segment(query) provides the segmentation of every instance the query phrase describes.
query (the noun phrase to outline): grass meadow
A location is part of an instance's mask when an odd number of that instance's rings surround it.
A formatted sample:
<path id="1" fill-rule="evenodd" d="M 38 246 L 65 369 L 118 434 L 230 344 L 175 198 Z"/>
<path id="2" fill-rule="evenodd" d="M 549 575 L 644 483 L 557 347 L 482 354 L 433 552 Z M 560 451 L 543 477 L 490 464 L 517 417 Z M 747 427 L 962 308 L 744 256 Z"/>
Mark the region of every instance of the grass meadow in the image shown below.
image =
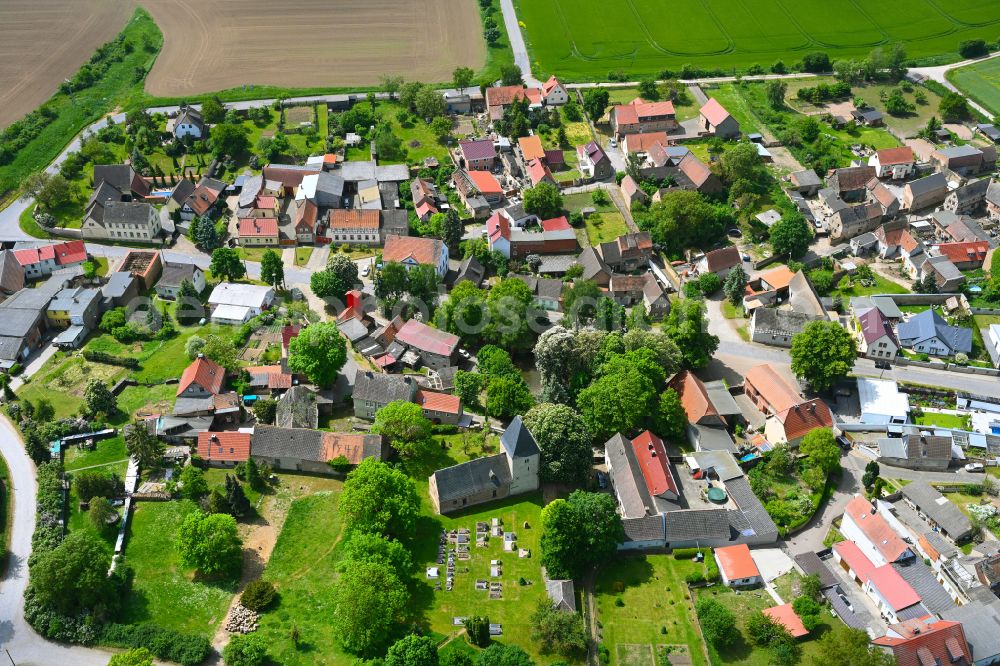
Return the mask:
<path id="1" fill-rule="evenodd" d="M 947 79 L 974 100 L 989 110 L 994 115 L 1000 115 L 1000 59 L 991 59 L 947 72 Z"/>
<path id="2" fill-rule="evenodd" d="M 867 3 L 833 4 L 816 1 L 797 3 L 778 3 L 767 0 L 749 0 L 745 2 L 684 0 L 671 4 L 668 11 L 658 0 L 628 0 L 612 5 L 602 0 L 514 0 L 537 75 L 544 80 L 551 72 L 571 80 L 601 80 L 619 69 L 637 76 L 655 74 L 665 69 L 680 71 L 687 63 L 702 69 L 742 70 L 756 63 L 767 67 L 779 59 L 790 65 L 809 52 L 826 51 L 831 58 L 864 57 L 874 48 L 902 41 L 912 59 L 956 60 L 959 41 L 976 38 L 994 41 L 1000 17 L 1000 5 L 972 0 L 959 0 L 945 4 L 935 0 L 876 1 Z"/>

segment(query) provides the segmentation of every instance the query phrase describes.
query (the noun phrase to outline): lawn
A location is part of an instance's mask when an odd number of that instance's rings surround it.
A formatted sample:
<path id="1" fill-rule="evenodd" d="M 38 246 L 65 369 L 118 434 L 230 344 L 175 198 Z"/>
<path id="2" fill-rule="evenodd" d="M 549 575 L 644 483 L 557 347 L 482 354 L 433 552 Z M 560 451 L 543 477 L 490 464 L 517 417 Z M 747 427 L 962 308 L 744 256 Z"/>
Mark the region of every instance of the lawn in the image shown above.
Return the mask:
<path id="1" fill-rule="evenodd" d="M 71 446 L 64 448 L 63 468 L 68 472 L 89 467 L 108 465 L 127 461 L 128 455 L 126 451 L 124 440 L 120 434 L 114 437 L 96 442 L 94 450 L 85 450 L 78 446 Z"/>
<path id="2" fill-rule="evenodd" d="M 772 583 L 779 597 L 786 603 L 791 603 L 800 593 L 800 587 L 803 576 L 793 569 L 787 573 L 773 580 Z"/>
<path id="3" fill-rule="evenodd" d="M 745 134 L 759 132 L 762 123 L 755 113 L 733 84 L 721 84 L 716 87 L 703 86 L 703 90 L 708 97 L 716 99 L 740 124 L 740 130 Z"/>
<path id="4" fill-rule="evenodd" d="M 195 581 L 193 571 L 182 568 L 174 542 L 176 532 L 185 516 L 197 509 L 196 504 L 187 500 L 165 502 L 141 502 L 137 504 L 131 523 L 124 559 L 135 571 L 133 590 L 125 604 L 121 620 L 126 623 L 152 622 L 170 629 L 211 638 L 224 617 L 234 591 L 232 585 Z"/>
<path id="5" fill-rule="evenodd" d="M 296 266 L 305 266 L 311 257 L 314 249 L 311 247 L 295 247 L 295 257 L 294 261 Z"/>
<path id="6" fill-rule="evenodd" d="M 839 282 L 837 288 L 831 291 L 831 296 L 841 296 L 847 298 L 858 296 L 865 296 L 881 294 L 898 294 L 909 293 L 909 291 L 902 286 L 877 274 L 874 274 L 874 283 L 869 286 L 864 285 L 859 281 L 852 282 L 846 277 Z"/>
<path id="7" fill-rule="evenodd" d="M 654 666 L 658 663 L 652 658 L 660 645 L 685 645 L 694 665 L 707 663 L 702 647 L 703 643 L 687 585 L 684 581 L 685 575 L 705 566 L 692 560 L 678 560 L 666 555 L 648 555 L 636 557 L 619 556 L 598 571 L 595 588 L 598 616 L 603 635 L 603 642 L 610 650 L 612 666 Z M 617 605 L 616 599 L 621 599 L 622 605 Z"/>
<path id="8" fill-rule="evenodd" d="M 606 80 L 610 72 L 625 71 L 632 78 L 660 74 L 664 69 L 677 73 L 690 63 L 730 75 L 757 63 L 766 67 L 779 59 L 790 65 L 812 50 L 824 50 L 833 59 L 866 57 L 874 46 L 902 41 L 910 58 L 959 59 L 955 51 L 960 41 L 975 38 L 995 40 L 995 24 L 1000 18 L 1000 6 L 967 0 L 945 6 L 925 0 L 908 0 L 901 5 L 867 8 L 857 5 L 831 5 L 815 1 L 797 4 L 779 4 L 762 0 L 717 5 L 686 0 L 671 5 L 671 21 L 662 20 L 662 4 L 653 0 L 634 0 L 611 12 L 603 0 L 583 0 L 570 4 L 556 0 L 517 0 L 515 4 L 536 73 L 543 80 L 552 71 L 569 80 Z"/>
<path id="9" fill-rule="evenodd" d="M 1000 115 L 1000 59 L 991 59 L 949 71 L 946 75 L 949 81 L 982 106 L 991 111 L 993 115 Z"/>
<path id="10" fill-rule="evenodd" d="M 971 426 L 971 417 L 967 415 L 960 415 L 925 411 L 914 419 L 917 425 L 927 425 L 945 428 L 969 430 Z"/>
<path id="11" fill-rule="evenodd" d="M 591 246 L 596 246 L 602 243 L 612 241 L 619 237 L 628 233 L 628 228 L 622 214 L 618 212 L 602 212 L 588 216 L 585 221 L 587 236 Z"/>

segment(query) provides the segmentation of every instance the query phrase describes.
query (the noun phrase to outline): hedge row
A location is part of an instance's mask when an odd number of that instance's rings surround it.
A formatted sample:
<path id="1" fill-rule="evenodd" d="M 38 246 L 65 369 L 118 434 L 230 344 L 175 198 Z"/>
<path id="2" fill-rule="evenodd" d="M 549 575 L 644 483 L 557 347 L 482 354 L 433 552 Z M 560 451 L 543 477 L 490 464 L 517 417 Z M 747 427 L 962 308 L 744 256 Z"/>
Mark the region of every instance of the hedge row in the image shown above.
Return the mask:
<path id="1" fill-rule="evenodd" d="M 124 648 L 146 647 L 155 657 L 187 666 L 193 666 L 201 663 L 208 658 L 212 650 L 210 642 L 204 637 L 179 632 L 152 624 L 124 624 L 110 623 L 104 627 L 100 640 L 102 644 Z"/>
<path id="2" fill-rule="evenodd" d="M 138 369 L 141 367 L 138 359 L 130 357 L 119 357 L 106 352 L 89 350 L 83 350 L 83 357 L 89 361 L 109 365 L 113 365 L 133 369 Z"/>

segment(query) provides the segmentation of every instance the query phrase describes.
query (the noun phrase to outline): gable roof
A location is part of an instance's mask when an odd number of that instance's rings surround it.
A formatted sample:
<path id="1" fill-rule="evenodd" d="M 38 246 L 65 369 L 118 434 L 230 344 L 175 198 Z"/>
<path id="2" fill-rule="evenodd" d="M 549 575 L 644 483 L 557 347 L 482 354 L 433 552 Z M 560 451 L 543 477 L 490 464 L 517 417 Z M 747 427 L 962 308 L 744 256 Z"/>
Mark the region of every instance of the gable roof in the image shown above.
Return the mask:
<path id="1" fill-rule="evenodd" d="M 576 612 L 576 607 L 574 585 L 573 580 L 553 580 L 545 579 L 545 585 L 547 594 L 552 602 L 553 608 L 572 612 Z"/>
<path id="2" fill-rule="evenodd" d="M 553 178 L 549 168 L 541 159 L 535 159 L 530 161 L 526 165 L 526 171 L 529 178 L 534 186 L 547 179 L 550 180 Z"/>
<path id="3" fill-rule="evenodd" d="M 945 320 L 933 309 L 929 309 L 915 315 L 908 320 L 899 324 L 897 328 L 898 335 L 901 340 L 911 341 L 915 344 L 921 341 L 936 337 L 949 347 L 952 353 L 960 352 L 969 353 L 972 348 L 972 330 L 963 327 L 949 326 Z"/>
<path id="4" fill-rule="evenodd" d="M 329 432 L 300 428 L 287 428 L 259 424 L 254 427 L 252 438 L 252 455 L 274 458 L 291 458 L 323 463 L 331 461 L 341 456 L 345 457 L 350 464 L 356 465 L 366 458 L 373 457 L 382 461 L 386 456 L 388 449 L 381 436 L 374 434 Z"/>
<path id="5" fill-rule="evenodd" d="M 848 515 L 880 553 L 887 562 L 894 562 L 910 551 L 907 545 L 892 528 L 881 514 L 877 513 L 871 503 L 860 494 L 850 500 L 845 510 L 845 515 Z"/>
<path id="6" fill-rule="evenodd" d="M 383 262 L 404 262 L 409 259 L 419 264 L 438 266 L 442 253 L 442 241 L 437 239 L 394 235 L 389 235 L 386 239 L 383 250 Z"/>
<path id="7" fill-rule="evenodd" d="M 731 245 L 725 247 L 716 249 L 705 253 L 703 260 L 705 261 L 709 272 L 717 272 L 721 270 L 725 270 L 742 264 L 742 259 L 739 250 L 736 246 Z"/>
<path id="8" fill-rule="evenodd" d="M 191 384 L 196 384 L 212 394 L 217 394 L 221 391 L 225 374 L 225 370 L 213 361 L 207 358 L 199 356 L 190 364 L 185 369 L 179 382 L 176 395 L 180 396 Z"/>
<path id="9" fill-rule="evenodd" d="M 496 157 L 496 151 L 492 140 L 488 139 L 479 139 L 475 140 L 465 141 L 458 143 L 464 157 L 468 160 L 473 160 L 492 159 Z"/>
<path id="10" fill-rule="evenodd" d="M 700 108 L 700 113 L 711 125 L 715 126 L 719 125 L 732 116 L 715 98 L 711 98 Z"/>
<path id="11" fill-rule="evenodd" d="M 248 238 L 271 237 L 278 236 L 279 230 L 277 218 L 239 218 L 238 236 Z"/>
<path id="12" fill-rule="evenodd" d="M 767 283 L 773 289 L 778 290 L 789 286 L 795 274 L 786 266 L 783 265 L 761 274 L 759 278 L 763 283 Z"/>
<path id="13" fill-rule="evenodd" d="M 442 356 L 452 356 L 459 344 L 459 337 L 455 335 L 429 326 L 415 319 L 409 319 L 397 333 L 395 339 L 399 342 L 426 352 Z"/>
<path id="14" fill-rule="evenodd" d="M 471 170 L 466 172 L 469 179 L 477 190 L 484 194 L 501 194 L 503 190 L 496 178 L 490 171 Z"/>
<path id="15" fill-rule="evenodd" d="M 875 569 L 869 577 L 870 584 L 876 588 L 880 594 L 890 606 L 896 612 L 914 605 L 920 603 L 920 597 L 915 591 L 889 563 Z"/>
<path id="16" fill-rule="evenodd" d="M 53 261 L 59 266 L 86 261 L 87 253 L 84 242 L 80 240 L 59 243 L 42 245 L 35 247 L 14 250 L 14 256 L 22 267 L 33 265 L 46 261 Z"/>
<path id="17" fill-rule="evenodd" d="M 677 393 L 690 423 L 698 423 L 707 417 L 714 417 L 721 420 L 721 417 L 712 403 L 705 387 L 701 380 L 689 370 L 683 370 L 670 379 L 667 386 Z"/>
<path id="18" fill-rule="evenodd" d="M 356 377 L 354 390 L 352 395 L 355 399 L 373 402 L 379 404 L 387 404 L 394 401 L 404 401 L 409 402 L 415 393 L 416 387 L 415 381 L 410 377 L 399 375 L 365 372 L 359 372 Z"/>
<path id="19" fill-rule="evenodd" d="M 775 416 L 783 425 L 786 438 L 790 441 L 802 437 L 811 431 L 818 428 L 831 428 L 834 424 L 832 413 L 827 405 L 819 397 L 799 404 L 780 412 Z"/>
<path id="20" fill-rule="evenodd" d="M 947 180 L 945 176 L 942 172 L 938 172 L 931 175 L 907 182 L 904 187 L 910 191 L 912 195 L 921 195 L 936 190 L 947 190 Z"/>
<path id="21" fill-rule="evenodd" d="M 876 567 L 853 541 L 845 540 L 834 544 L 833 549 L 856 575 L 863 583 L 867 582 Z"/>
<path id="22" fill-rule="evenodd" d="M 989 251 L 989 244 L 985 241 L 968 242 L 944 243 L 935 246 L 938 252 L 942 255 L 947 257 L 953 263 L 984 262 Z"/>
<path id="23" fill-rule="evenodd" d="M 533 436 L 524 424 L 520 415 L 516 415 L 500 437 L 500 442 L 507 454 L 513 457 L 525 457 L 540 454 L 538 446 Z"/>
<path id="24" fill-rule="evenodd" d="M 771 365 L 765 363 L 751 368 L 745 375 L 745 384 L 751 384 L 775 413 L 783 412 L 802 402 L 802 398 L 797 391 L 784 380 Z"/>
<path id="25" fill-rule="evenodd" d="M 506 453 L 500 453 L 495 455 L 474 459 L 454 466 L 437 470 L 432 476 L 435 482 L 432 487 L 436 488 L 439 506 L 443 507 L 445 503 L 476 495 L 491 489 L 503 488 L 511 483 L 511 475 Z"/>
<path id="26" fill-rule="evenodd" d="M 908 146 L 897 147 L 878 150 L 876 154 L 880 165 L 887 166 L 911 163 L 915 161 L 913 150 Z"/>
<path id="27" fill-rule="evenodd" d="M 752 557 L 749 547 L 745 543 L 736 545 L 716 548 L 714 552 L 720 568 L 725 574 L 726 578 L 730 580 L 759 577 L 760 573 Z"/>
<path id="28" fill-rule="evenodd" d="M 680 494 L 677 482 L 670 468 L 669 462 L 663 440 L 646 430 L 633 439 L 631 444 L 643 476 L 648 492 L 654 496 L 661 496 L 667 493 Z"/>
<path id="29" fill-rule="evenodd" d="M 935 523 L 946 531 L 954 539 L 960 539 L 972 530 L 972 524 L 968 517 L 951 501 L 925 481 L 913 481 L 902 488 L 902 495 L 914 504 L 923 513 Z"/>
<path id="30" fill-rule="evenodd" d="M 206 461 L 233 462 L 244 462 L 249 458 L 251 450 L 251 433 L 228 431 L 230 432 L 198 432 L 197 455 Z"/>
<path id="31" fill-rule="evenodd" d="M 415 398 L 415 402 L 425 410 L 458 415 L 461 411 L 461 400 L 459 396 L 446 393 L 418 389 Z"/>
<path id="32" fill-rule="evenodd" d="M 634 153 L 647 152 L 653 146 L 658 144 L 665 145 L 669 142 L 666 132 L 659 132 L 655 132 L 631 134 L 625 136 L 623 142 L 627 147 L 629 153 Z"/>
<path id="33" fill-rule="evenodd" d="M 712 540 L 723 541 L 730 539 L 732 534 L 727 509 L 719 507 L 715 508 L 683 509 L 668 511 L 664 514 L 665 536 L 667 542 L 680 542 L 696 540 L 700 539 L 706 541 Z"/>
<path id="34" fill-rule="evenodd" d="M 605 444 L 604 449 L 611 475 L 611 480 L 620 508 L 620 512 L 624 518 L 637 518 L 657 513 L 654 502 L 647 489 L 630 441 L 620 433 L 616 433 Z"/>
<path id="35" fill-rule="evenodd" d="M 544 160 L 545 156 L 545 151 L 539 136 L 535 135 L 524 137 L 518 137 L 518 144 L 526 161 L 537 160 Z"/>
<path id="36" fill-rule="evenodd" d="M 898 341 L 892 328 L 887 319 L 877 307 L 873 307 L 865 311 L 857 317 L 862 335 L 867 344 L 871 344 L 884 337 L 886 337 L 898 346 Z"/>
<path id="37" fill-rule="evenodd" d="M 781 605 L 765 609 L 763 613 L 779 624 L 786 628 L 794 638 L 799 638 L 808 634 L 810 632 L 805 628 L 801 619 L 794 610 L 791 603 Z"/>
<path id="38" fill-rule="evenodd" d="M 376 209 L 330 209 L 328 215 L 328 226 L 333 229 L 349 228 L 378 229 L 380 225 L 380 211 Z"/>
<path id="39" fill-rule="evenodd" d="M 592 141 L 582 146 L 578 146 L 577 149 L 578 155 L 586 155 L 588 159 L 591 163 L 596 165 L 602 161 L 609 159 L 603 149 L 596 142 Z"/>
<path id="40" fill-rule="evenodd" d="M 968 666 L 971 658 L 962 625 L 958 622 L 941 620 L 926 622 L 914 620 L 906 623 L 891 625 L 890 629 L 900 637 L 888 635 L 872 640 L 873 644 L 890 647 L 898 666 L 933 666 L 937 664 L 957 664 L 961 666 Z"/>
<path id="41" fill-rule="evenodd" d="M 835 170 L 833 175 L 837 188 L 838 192 L 842 193 L 846 191 L 856 190 L 864 188 L 871 179 L 876 176 L 876 171 L 874 167 L 866 166 L 858 166 L 856 167 L 846 167 Z"/>

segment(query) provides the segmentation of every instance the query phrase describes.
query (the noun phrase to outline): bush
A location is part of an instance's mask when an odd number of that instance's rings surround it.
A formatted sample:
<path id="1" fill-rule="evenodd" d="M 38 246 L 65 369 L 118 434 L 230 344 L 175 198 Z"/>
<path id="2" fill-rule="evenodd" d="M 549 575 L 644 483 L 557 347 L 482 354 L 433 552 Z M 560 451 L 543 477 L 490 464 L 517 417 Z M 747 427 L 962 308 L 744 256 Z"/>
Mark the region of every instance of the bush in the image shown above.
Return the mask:
<path id="1" fill-rule="evenodd" d="M 259 611 L 267 607 L 273 600 L 275 596 L 275 589 L 272 583 L 260 579 L 249 582 L 240 598 L 240 603 L 249 610 Z"/>
<path id="2" fill-rule="evenodd" d="M 82 354 L 85 359 L 92 362 L 123 367 L 130 369 L 139 369 L 141 366 L 138 359 L 131 357 L 119 357 L 102 351 L 88 350 L 84 350 Z"/>
<path id="3" fill-rule="evenodd" d="M 961 56 L 966 59 L 980 57 L 988 55 L 989 49 L 985 41 L 981 39 L 975 39 L 973 40 L 965 40 L 960 43 L 958 49 Z"/>
<path id="4" fill-rule="evenodd" d="M 187 666 L 193 666 L 206 660 L 212 651 L 210 642 L 204 637 L 182 633 L 152 624 L 127 625 L 112 623 L 105 626 L 101 634 L 99 642 L 105 645 L 126 648 L 144 647 L 150 650 L 157 658 L 175 662 Z"/>

